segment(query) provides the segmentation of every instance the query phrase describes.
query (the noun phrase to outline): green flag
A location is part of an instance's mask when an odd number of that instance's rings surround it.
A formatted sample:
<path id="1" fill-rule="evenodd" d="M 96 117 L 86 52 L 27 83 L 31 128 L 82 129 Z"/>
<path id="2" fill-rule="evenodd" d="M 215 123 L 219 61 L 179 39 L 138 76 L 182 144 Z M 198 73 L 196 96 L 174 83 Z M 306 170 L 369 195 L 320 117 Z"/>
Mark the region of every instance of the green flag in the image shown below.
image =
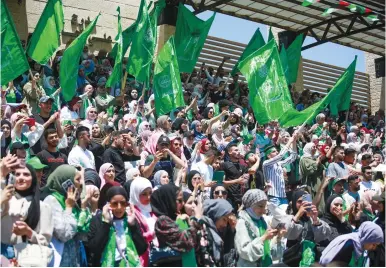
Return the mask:
<path id="1" fill-rule="evenodd" d="M 48 0 L 48 1 L 39 20 L 31 38 L 27 49 L 27 53 L 32 59 L 41 64 L 46 64 L 51 56 L 52 56 L 60 45 L 60 35 L 64 27 L 64 18 L 62 0 Z"/>
<path id="2" fill-rule="evenodd" d="M 122 32 L 123 45 L 122 54 L 123 58 L 126 53 L 131 43 L 134 36 L 135 31 L 137 26 L 137 23 L 135 22 L 123 31 Z M 116 42 L 111 52 L 109 53 L 109 57 L 116 58 L 117 53 L 118 45 Z M 118 34 L 115 39 L 116 40 L 118 40 Z"/>
<path id="3" fill-rule="evenodd" d="M 333 115 L 337 115 L 339 111 L 348 110 L 350 105 L 352 89 L 353 82 L 355 74 L 356 61 L 357 57 L 355 57 L 354 61 L 350 65 L 337 81 L 333 88 L 330 91 L 322 100 L 312 105 L 304 110 L 300 112 L 293 108 L 287 110 L 285 114 L 279 118 L 280 125 L 284 127 L 298 126 L 304 123 L 304 122 L 309 123 L 313 120 L 320 111 L 324 109 L 329 105 L 331 114 Z"/>
<path id="4" fill-rule="evenodd" d="M 183 95 L 181 82 L 180 77 L 180 72 L 178 64 L 174 42 L 174 37 L 172 36 L 164 45 L 160 51 L 157 58 L 154 71 L 154 85 L 155 108 L 157 116 L 169 113 L 176 108 L 185 106 Z"/>
<path id="5" fill-rule="evenodd" d="M 348 110 L 350 106 L 351 97 L 356 65 L 357 55 L 354 60 L 346 70 L 340 77 L 335 85 L 331 90 L 328 95 L 334 95 L 331 97 L 330 110 L 331 115 L 338 115 L 338 112 L 341 111 Z"/>
<path id="6" fill-rule="evenodd" d="M 275 40 L 271 40 L 264 46 L 253 53 L 243 61 L 239 65 L 240 70 L 246 77 L 250 91 L 249 96 L 250 104 L 253 110 L 259 124 L 265 124 L 272 120 L 278 119 L 280 116 L 293 106 L 290 93 L 288 89 L 287 84 L 277 48 Z"/>
<path id="7" fill-rule="evenodd" d="M 93 30 L 99 18 L 100 14 L 98 15 L 86 28 L 68 47 L 64 52 L 63 56 L 61 61 L 59 74 L 61 87 L 62 87 L 62 93 L 64 97 L 65 101 L 70 101 L 74 97 L 77 86 L 77 78 L 79 66 L 79 60 L 83 51 L 83 49 L 90 34 Z"/>
<path id="8" fill-rule="evenodd" d="M 120 8 L 119 5 L 117 9 L 118 15 L 118 37 L 116 40 L 117 50 L 117 54 L 115 58 L 115 62 L 113 71 L 108 79 L 106 83 L 106 87 L 111 87 L 121 80 L 122 76 L 122 69 L 123 49 L 123 43 L 122 32 L 121 21 L 120 12 Z"/>
<path id="9" fill-rule="evenodd" d="M 233 76 L 234 75 L 239 71 L 238 66 L 240 63 L 242 61 L 251 54 L 266 44 L 263 37 L 261 33 L 259 28 L 258 28 L 251 39 L 241 55 L 238 61 L 231 71 L 231 75 Z"/>
<path id="10" fill-rule="evenodd" d="M 141 3 L 137 20 L 138 22 L 132 43 L 130 53 L 126 70 L 135 77 L 137 81 L 141 82 L 145 82 L 149 81 L 150 69 L 153 59 L 154 53 L 155 35 L 153 27 L 152 27 L 147 5 L 145 0 L 141 0 Z"/>
<path id="11" fill-rule="evenodd" d="M 15 28 L 12 18 L 6 5 L 5 0 L 1 0 L 1 62 L 0 66 L 1 70 L 1 85 L 4 85 L 11 81 L 29 69 L 29 65 L 22 46 L 18 35 Z"/>
<path id="12" fill-rule="evenodd" d="M 290 45 L 286 51 L 287 55 L 289 78 L 289 84 L 295 83 L 297 79 L 298 73 L 298 69 L 300 61 L 301 55 L 301 50 L 303 42 L 303 34 L 299 34 L 296 38 Z"/>
<path id="13" fill-rule="evenodd" d="M 269 33 L 267 42 L 268 42 L 274 39 L 274 36 L 272 31 L 272 27 L 269 28 Z"/>
<path id="14" fill-rule="evenodd" d="M 288 82 L 290 81 L 289 74 L 288 60 L 287 55 L 286 48 L 285 50 L 284 44 L 282 44 L 280 52 L 280 56 L 281 64 L 282 65 L 285 76 L 287 83 L 287 85 L 291 83 Z"/>
<path id="15" fill-rule="evenodd" d="M 215 17 L 215 12 L 206 22 L 198 18 L 188 9 L 180 2 L 179 6 L 175 36 L 176 48 L 177 49 L 178 61 L 180 67 L 180 71 L 188 73 L 192 72 L 198 59 L 200 53 L 203 47 L 211 26 L 213 22 Z"/>

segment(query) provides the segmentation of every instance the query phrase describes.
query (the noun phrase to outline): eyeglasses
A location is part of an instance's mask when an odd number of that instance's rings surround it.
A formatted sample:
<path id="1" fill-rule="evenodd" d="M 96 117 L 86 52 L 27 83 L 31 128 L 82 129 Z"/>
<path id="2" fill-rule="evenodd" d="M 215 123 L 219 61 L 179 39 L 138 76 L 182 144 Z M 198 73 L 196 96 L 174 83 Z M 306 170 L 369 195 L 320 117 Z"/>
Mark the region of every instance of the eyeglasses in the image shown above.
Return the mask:
<path id="1" fill-rule="evenodd" d="M 127 207 L 128 205 L 129 204 L 125 201 L 120 201 L 116 202 L 111 202 L 110 205 L 111 208 L 117 208 L 119 204 L 121 207 Z"/>
<path id="2" fill-rule="evenodd" d="M 183 145 L 180 143 L 174 143 L 174 147 L 175 146 L 181 147 Z"/>
<path id="3" fill-rule="evenodd" d="M 217 195 L 223 194 L 221 195 L 227 195 L 228 192 L 225 190 L 218 190 L 214 191 L 214 194 Z"/>

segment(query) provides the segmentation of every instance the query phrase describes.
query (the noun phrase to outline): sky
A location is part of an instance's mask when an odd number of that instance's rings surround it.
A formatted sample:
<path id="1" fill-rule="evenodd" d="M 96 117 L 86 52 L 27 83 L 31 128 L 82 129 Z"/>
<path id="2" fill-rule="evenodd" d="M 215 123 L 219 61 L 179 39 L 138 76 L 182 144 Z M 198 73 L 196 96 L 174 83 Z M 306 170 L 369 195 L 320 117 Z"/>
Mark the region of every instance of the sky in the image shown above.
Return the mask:
<path id="1" fill-rule="evenodd" d="M 247 44 L 258 27 L 267 41 L 269 26 L 246 20 L 218 13 L 214 21 L 210 30 L 209 35 L 241 43 Z M 358 57 L 356 68 L 357 71 L 365 72 L 364 52 L 356 49 L 329 42 L 306 50 L 302 51 L 302 56 L 306 59 L 317 61 L 345 68 L 347 68 L 354 59 L 356 54 Z M 198 15 L 199 19 L 207 20 L 214 12 L 206 11 Z M 315 41 L 315 39 L 307 36 L 303 45 L 309 44 Z M 193 10 L 190 6 L 186 6 L 190 9 Z"/>

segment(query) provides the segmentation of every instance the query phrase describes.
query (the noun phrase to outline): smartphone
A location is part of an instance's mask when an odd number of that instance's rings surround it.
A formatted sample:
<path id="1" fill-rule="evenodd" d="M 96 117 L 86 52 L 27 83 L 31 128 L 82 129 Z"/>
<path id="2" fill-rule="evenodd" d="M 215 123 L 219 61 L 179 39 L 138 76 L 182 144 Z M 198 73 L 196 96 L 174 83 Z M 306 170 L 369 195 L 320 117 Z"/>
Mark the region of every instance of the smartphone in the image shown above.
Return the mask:
<path id="1" fill-rule="evenodd" d="M 304 194 L 302 197 L 302 201 L 305 202 L 313 203 L 312 202 L 312 198 L 310 194 Z M 309 211 L 311 210 L 311 209 L 310 207 L 305 210 Z"/>
<path id="2" fill-rule="evenodd" d="M 73 182 L 69 179 L 67 180 L 61 184 L 63 190 L 67 193 L 69 188 L 72 187 L 73 187 L 74 190 L 75 188 L 75 184 L 74 186 Z"/>
<path id="3" fill-rule="evenodd" d="M 285 229 L 285 223 L 278 223 L 276 227 L 274 228 L 278 230 Z"/>
<path id="4" fill-rule="evenodd" d="M 35 118 L 29 118 L 25 120 L 27 121 L 24 123 L 30 127 L 35 126 L 36 121 Z"/>
<path id="5" fill-rule="evenodd" d="M 14 185 L 15 183 L 15 176 L 11 173 L 10 172 L 8 180 L 7 185 Z"/>
<path id="6" fill-rule="evenodd" d="M 218 182 L 216 183 L 220 184 L 222 183 L 224 179 L 225 173 L 224 171 L 215 171 L 213 174 L 213 181 Z"/>

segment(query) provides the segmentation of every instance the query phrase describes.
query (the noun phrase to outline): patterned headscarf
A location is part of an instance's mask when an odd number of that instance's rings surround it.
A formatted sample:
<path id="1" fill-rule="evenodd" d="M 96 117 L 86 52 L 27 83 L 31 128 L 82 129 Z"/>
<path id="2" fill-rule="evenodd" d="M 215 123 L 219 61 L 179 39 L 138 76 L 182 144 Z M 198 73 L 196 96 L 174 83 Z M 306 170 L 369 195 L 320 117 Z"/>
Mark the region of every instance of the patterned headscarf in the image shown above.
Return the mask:
<path id="1" fill-rule="evenodd" d="M 256 204 L 262 201 L 268 201 L 267 195 L 262 190 L 258 189 L 251 189 L 246 192 L 243 197 L 242 200 L 243 207 L 246 208 L 252 207 Z"/>

